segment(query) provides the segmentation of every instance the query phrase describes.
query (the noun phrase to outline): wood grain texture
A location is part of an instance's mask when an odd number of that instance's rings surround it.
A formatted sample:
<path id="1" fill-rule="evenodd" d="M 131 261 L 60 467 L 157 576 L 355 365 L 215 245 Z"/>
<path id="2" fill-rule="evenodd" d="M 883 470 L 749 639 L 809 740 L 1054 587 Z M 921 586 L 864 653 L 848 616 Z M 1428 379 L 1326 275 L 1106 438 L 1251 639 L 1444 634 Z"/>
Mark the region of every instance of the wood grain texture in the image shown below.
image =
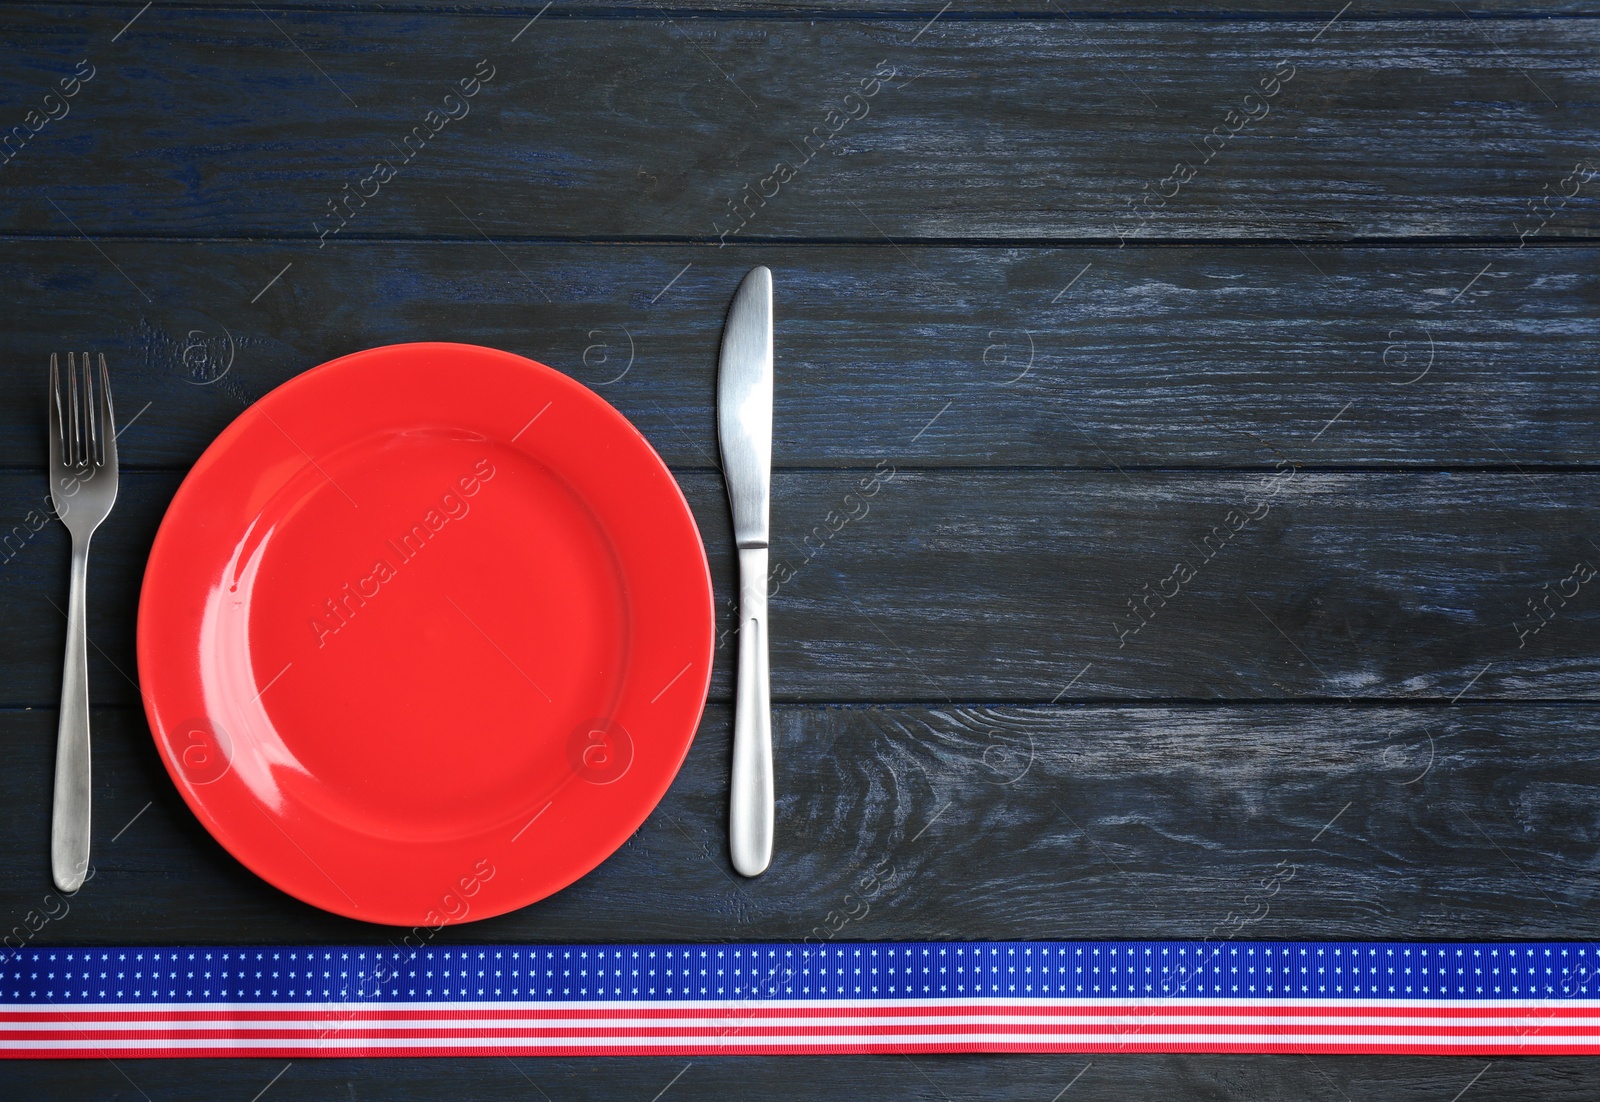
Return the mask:
<path id="1" fill-rule="evenodd" d="M 1180 17 L 1221 18 L 1267 18 L 1307 23 L 1313 32 L 1338 16 L 1338 22 L 1426 18 L 1459 20 L 1500 15 L 1534 16 L 1560 14 L 1588 15 L 1592 10 L 1580 0 L 1485 0 L 1466 10 L 1446 0 L 1408 0 L 1376 10 L 1359 10 L 1353 5 L 1341 13 L 1342 0 L 1167 0 L 1134 6 L 1107 0 L 1075 0 L 1071 3 L 1018 4 L 1013 0 L 964 0 L 952 4 L 904 2 L 867 7 L 844 0 L 696 0 L 657 4 L 650 0 L 587 0 L 548 6 L 540 0 L 356 0 L 283 0 L 260 6 L 269 13 L 309 11 L 498 15 L 520 28 L 534 15 L 541 20 L 568 18 L 706 18 L 740 16 L 873 20 L 905 20 L 936 21 L 1041 19 L 1142 21 Z M 114 33 L 133 13 L 122 0 L 79 0 L 72 8 L 98 15 Z M 251 0 L 186 0 L 185 9 L 253 9 Z"/>
<path id="2" fill-rule="evenodd" d="M 1229 936 L 1232 916 L 1261 914 L 1243 937 L 1592 937 L 1596 870 L 1595 753 L 1579 733 L 1597 718 L 1593 706 L 1466 705 L 1428 708 L 779 708 L 777 718 L 783 830 L 791 839 L 769 876 L 750 882 L 727 873 L 722 851 L 729 712 L 713 706 L 677 784 L 636 837 L 595 873 L 547 902 L 498 920 L 443 930 L 438 942 L 799 938 L 843 909 L 859 912 L 862 869 L 890 882 L 838 938 Z M 309 942 L 382 944 L 386 932 L 308 908 L 264 885 L 225 854 L 196 823 L 162 771 L 136 711 L 97 710 L 96 874 L 60 922 L 41 931 L 34 944 Z M 1462 1088 L 1484 1065 L 1464 1058 L 1115 1056 L 990 1057 L 699 1059 L 673 1087 L 674 1097 L 787 1096 L 850 1088 L 888 1098 L 1051 1097 L 1073 1079 L 1076 1097 L 1431 1098 Z M 294 1098 L 647 1098 L 684 1068 L 665 1059 L 297 1061 L 279 1085 Z M 16 1098 L 210 1098 L 257 1092 L 284 1067 L 275 1061 L 20 1062 L 0 1065 L 0 1080 Z M 44 807 L 54 713 L 0 711 L 0 735 L 13 752 L 0 778 L 0 920 L 19 923 L 48 890 Z M 1498 1097 L 1587 1099 L 1594 1086 L 1592 1061 L 1547 1058 L 1497 1062 L 1479 1083 Z M 1291 870 L 1273 899 L 1262 901 L 1261 881 Z"/>
<path id="3" fill-rule="evenodd" d="M 348 203 L 340 236 L 591 237 L 895 239 L 1343 239 L 1392 235 L 1515 238 L 1537 221 L 1527 205 L 1557 189 L 1573 196 L 1539 230 L 1546 240 L 1594 234 L 1600 214 L 1592 194 L 1563 185 L 1575 163 L 1600 156 L 1592 104 L 1600 87 L 1600 21 L 1565 19 L 1343 21 L 1317 42 L 1312 21 L 954 21 L 913 43 L 925 20 L 549 20 L 513 45 L 514 19 L 412 13 L 219 11 L 151 9 L 120 42 L 62 8 L 6 9 L 0 27 L 12 47 L 0 94 L 21 113 L 88 55 L 97 72 L 66 117 L 45 126 L 3 170 L 11 202 L 0 214 L 0 231 L 34 235 L 239 235 L 312 240 L 339 224 L 326 211 L 347 185 L 371 198 Z M 496 74 L 467 106 L 443 101 L 481 58 Z M 432 123 L 406 164 L 402 141 L 433 109 L 468 114 Z M 894 75 L 858 106 L 843 101 L 882 62 Z M 1148 190 L 1171 196 L 1137 217 L 1132 206 Z M 778 161 L 804 161 L 793 177 L 772 181 Z M 822 125 L 827 143 L 808 157 L 804 139 Z M 1179 162 L 1194 162 L 1184 184 L 1163 183 Z M 395 161 L 387 182 L 368 180 L 380 159 Z M 92 175 L 62 174 L 62 164 L 93 164 Z M 742 222 L 728 213 L 749 185 Z"/>
<path id="4" fill-rule="evenodd" d="M 1600 475 L 1250 473 L 897 471 L 779 471 L 773 482 L 772 670 L 775 700 L 1024 701 L 1120 699 L 1594 699 L 1600 663 L 1600 578 L 1573 576 L 1575 562 L 1600 564 L 1595 511 Z M 169 471 L 125 474 L 116 511 L 97 536 L 90 568 L 91 698 L 106 703 L 135 702 L 133 642 L 138 585 L 154 531 L 178 479 Z M 0 703 L 43 706 L 56 701 L 65 620 L 51 606 L 66 591 L 66 533 L 53 521 L 0 566 L 0 619 L 31 630 L 0 635 Z M 686 471 L 680 478 L 709 550 L 720 631 L 732 626 L 732 554 L 723 486 L 714 471 Z M 23 503 L 43 490 L 39 476 L 2 474 L 5 500 Z M 713 699 L 730 698 L 732 651 L 723 637 L 711 688 Z"/>
<path id="5" fill-rule="evenodd" d="M 26 1062 L 3 1069 L 22 1097 L 48 1102 L 81 1102 L 83 1098 L 133 1100 L 145 1097 L 184 1102 L 235 1096 L 246 1101 L 281 1072 L 272 1092 L 309 1102 L 501 1102 L 512 1099 L 606 1102 L 615 1098 L 649 1102 L 671 1084 L 663 1100 L 786 1099 L 800 1097 L 862 1097 L 909 1102 L 980 1098 L 1122 1102 L 1127 1099 L 1249 1099 L 1253 1102 L 1301 1102 L 1306 1099 L 1425 1099 L 1446 1101 L 1470 1083 L 1486 1097 L 1524 1102 L 1591 1102 L 1595 1081 L 1592 1061 L 1577 1056 L 1495 1060 L 1439 1057 L 1262 1057 L 1223 1055 L 1101 1055 L 1090 1056 L 903 1056 L 674 1058 L 305 1060 L 289 1066 L 270 1060 L 179 1060 Z"/>
<path id="6" fill-rule="evenodd" d="M 445 928 L 435 943 L 690 941 L 1210 938 L 1214 940 L 1600 938 L 1599 815 L 1591 794 L 1600 777 L 1596 705 L 1463 704 L 1401 707 L 1281 706 L 778 706 L 775 714 L 779 839 L 771 871 L 752 881 L 731 874 L 725 846 L 730 709 L 712 705 L 683 770 L 657 811 L 611 859 L 569 889 L 517 913 Z M 157 759 L 141 714 L 131 709 L 96 709 L 95 874 L 64 915 L 31 937 L 33 945 L 317 943 L 382 945 L 402 932 L 341 918 L 300 903 L 255 877 L 213 841 L 183 803 Z M 0 711 L 12 764 L 0 779 L 0 816 L 8 841 L 0 867 L 0 931 L 21 923 L 49 889 L 47 804 L 54 710 Z"/>
<path id="7" fill-rule="evenodd" d="M 320 253 L 308 245 L 118 241 L 103 245 L 121 273 L 87 243 L 0 241 L 0 291 L 14 315 L 0 342 L 13 369 L 0 374 L 0 466 L 38 467 L 44 450 L 43 385 L 48 355 L 84 333 L 110 358 L 120 419 L 137 418 L 121 440 L 128 466 L 185 469 L 248 402 L 311 366 L 364 347 L 418 340 L 455 340 L 514 350 L 574 375 L 616 405 L 675 467 L 714 466 L 714 375 L 722 319 L 738 279 L 757 262 L 775 270 L 779 302 L 776 461 L 780 466 L 870 466 L 885 455 L 901 466 L 1268 467 L 1286 455 L 1307 466 L 1530 467 L 1600 463 L 1600 377 L 1590 366 L 1600 348 L 1600 252 L 1592 248 L 918 248 L 903 255 L 883 246 L 644 247 L 462 243 L 347 243 Z"/>
<path id="8" fill-rule="evenodd" d="M 731 626 L 732 564 L 713 430 L 712 366 L 728 295 L 751 264 L 773 266 L 779 289 L 774 658 L 780 838 L 773 870 L 753 882 L 733 876 L 725 854 L 730 672 L 725 635 L 701 732 L 665 802 L 612 859 L 568 890 L 525 911 L 441 932 L 438 942 L 975 938 L 1598 938 L 1600 578 L 1579 582 L 1574 562 L 1600 564 L 1600 406 L 1596 389 L 1598 180 L 1560 201 L 1577 163 L 1600 164 L 1600 22 L 1582 0 L 1415 0 L 1368 10 L 1327 0 L 1186 0 L 864 7 L 827 0 L 563 3 L 438 0 L 202 0 L 180 6 L 120 1 L 0 9 L 0 97 L 16 126 L 82 57 L 97 75 L 0 170 L 0 353 L 0 906 L 0 930 L 15 929 L 49 889 L 47 831 L 67 552 L 59 524 L 27 530 L 42 505 L 40 386 L 49 352 L 90 346 L 111 355 L 129 473 L 90 570 L 97 875 L 33 944 L 383 942 L 399 934 L 304 907 L 245 871 L 203 831 L 162 770 L 137 703 L 133 646 L 139 577 L 162 510 L 198 453 L 248 402 L 313 364 L 378 343 L 449 338 L 511 348 L 590 383 L 642 428 L 679 474 L 709 547 L 721 631 Z M 1107 1055 L 818 1058 L 0 1062 L 0 1097 L 170 1099 L 1028 1098 L 1385 1099 L 1595 1098 L 1600 1066 L 1585 1060 Z M 357 187 L 484 57 L 496 76 L 319 249 L 328 202 Z M 881 58 L 896 75 L 809 160 L 803 142 Z M 1229 114 L 1284 62 L 1295 67 L 1263 118 L 1223 141 Z M 760 200 L 779 158 L 805 164 Z M 1195 170 L 1172 194 L 1175 161 Z"/>

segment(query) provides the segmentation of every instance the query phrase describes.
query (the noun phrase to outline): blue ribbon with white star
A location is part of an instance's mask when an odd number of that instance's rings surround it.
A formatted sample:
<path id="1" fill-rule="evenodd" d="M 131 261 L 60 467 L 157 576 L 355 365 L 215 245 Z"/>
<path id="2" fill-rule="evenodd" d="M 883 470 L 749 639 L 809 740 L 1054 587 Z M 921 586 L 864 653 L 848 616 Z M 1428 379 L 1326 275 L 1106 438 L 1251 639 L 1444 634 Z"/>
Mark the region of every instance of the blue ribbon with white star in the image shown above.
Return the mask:
<path id="1" fill-rule="evenodd" d="M 0 1055 L 25 1056 L 568 1054 L 992 1051 L 1336 1051 L 1482 1053 L 1590 1052 L 1600 1046 L 1600 944 L 1584 942 L 1472 943 L 1120 941 L 660 945 L 531 945 L 387 947 L 160 947 L 21 949 L 0 959 Z"/>

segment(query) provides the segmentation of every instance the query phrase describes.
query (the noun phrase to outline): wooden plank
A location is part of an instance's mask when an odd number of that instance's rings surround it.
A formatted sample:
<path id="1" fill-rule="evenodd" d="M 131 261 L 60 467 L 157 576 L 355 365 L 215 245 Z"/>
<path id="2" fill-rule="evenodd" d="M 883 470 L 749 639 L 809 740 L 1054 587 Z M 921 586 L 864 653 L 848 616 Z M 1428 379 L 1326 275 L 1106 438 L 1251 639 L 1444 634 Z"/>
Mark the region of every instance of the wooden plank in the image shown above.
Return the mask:
<path id="1" fill-rule="evenodd" d="M 760 262 L 776 271 L 779 304 L 776 462 L 791 466 L 869 466 L 886 455 L 902 466 L 1188 467 L 1269 466 L 1287 454 L 1303 464 L 1530 467 L 1600 463 L 1600 374 L 1585 368 L 1600 345 L 1600 252 L 1592 248 L 1186 248 L 922 249 L 902 255 L 880 246 L 683 247 L 372 243 L 320 253 L 270 244 L 107 241 L 106 251 L 153 299 L 149 303 L 88 246 L 12 240 L 0 242 L 0 290 L 14 318 L 0 341 L 9 369 L 0 374 L 0 465 L 36 467 L 43 453 L 42 383 L 49 354 L 71 340 L 109 354 L 124 432 L 121 456 L 130 466 L 186 468 L 247 403 L 308 367 L 364 347 L 415 340 L 456 340 L 512 349 L 575 375 L 619 407 L 676 467 L 714 465 L 715 360 L 727 304 L 744 271 Z"/>
<path id="2" fill-rule="evenodd" d="M 843 907 L 860 912 L 860 868 L 893 869 L 895 880 L 839 938 L 1227 936 L 1273 876 L 1294 870 L 1245 937 L 1592 937 L 1593 754 L 1571 732 L 1592 719 L 1591 707 L 1468 705 L 1440 708 L 778 708 L 783 839 L 773 871 L 756 882 L 736 879 L 722 869 L 728 712 L 713 706 L 679 781 L 637 837 L 593 875 L 542 905 L 487 923 L 442 931 L 438 942 L 795 938 Z M 32 944 L 382 942 L 388 932 L 314 911 L 265 886 L 209 841 L 161 771 L 136 712 L 96 711 L 96 874 L 59 923 L 40 930 Z M 698 1059 L 679 1087 L 719 1098 L 735 1086 L 783 1085 L 802 1067 L 813 1086 L 870 1089 L 873 1097 L 1049 1097 L 1071 1081 L 1079 1098 L 1127 1098 L 1130 1084 L 1160 1095 L 1229 1094 L 1270 1080 L 1297 1098 L 1329 1088 L 1399 1099 L 1446 1097 L 1484 1069 L 1479 1061 L 1344 1056 L 1311 1060 L 1113 1055 L 1097 1057 L 836 1058 Z M 683 1068 L 667 1059 L 484 1060 L 300 1062 L 285 1077 L 297 1097 L 322 1097 L 358 1077 L 405 1081 L 409 1098 L 502 1097 L 535 1085 L 649 1097 Z M 53 713 L 5 711 L 0 726 L 12 757 L 0 777 L 0 819 L 11 842 L 0 854 L 0 919 L 21 925 L 50 891 L 45 856 Z M 283 1065 L 243 1061 L 23 1062 L 2 1069 L 18 1096 L 45 1099 L 114 1096 L 131 1082 L 154 1098 L 199 1099 L 260 1090 Z M 1588 1099 L 1593 1079 L 1585 1060 L 1499 1061 L 1482 1084 L 1557 1099 Z"/>
<path id="3" fill-rule="evenodd" d="M 940 1099 L 1005 1100 L 1023 1099 L 1122 1102 L 1128 1098 L 1295 1099 L 1381 1098 L 1393 1102 L 1447 1102 L 1468 1084 L 1492 1097 L 1562 1102 L 1592 1102 L 1595 1082 L 1594 1062 L 1582 1056 L 1488 1061 L 1478 1058 L 1334 1056 L 1138 1055 L 1112 1053 L 1091 1055 L 769 1057 L 461 1059 L 303 1060 L 292 1063 L 264 1060 L 23 1061 L 4 1069 L 20 1096 L 40 1102 L 80 1102 L 85 1098 L 158 1098 L 175 1102 L 208 1102 L 219 1097 L 248 1099 L 282 1072 L 273 1089 L 297 1098 L 348 1099 L 360 1083 L 367 1097 L 401 1097 L 418 1102 L 524 1098 L 652 1099 L 670 1087 L 665 1099 L 845 1097 L 934 1102 Z M 388 1084 L 404 1084 L 403 1091 L 385 1092 Z"/>
<path id="4" fill-rule="evenodd" d="M 522 28 L 535 15 L 540 21 L 567 18 L 672 18 L 684 20 L 734 14 L 811 19 L 915 20 L 934 26 L 974 19 L 1018 19 L 1019 7 L 1013 0 L 965 0 L 950 4 L 901 2 L 864 7 L 841 0 L 698 0 L 655 5 L 649 0 L 591 0 L 546 7 L 544 0 L 481 0 L 475 4 L 455 0 L 294 0 L 294 4 L 262 5 L 270 12 L 311 10 L 412 13 L 496 14 L 509 21 L 513 29 Z M 1439 17 L 1455 19 L 1516 15 L 1588 14 L 1590 9 L 1579 0 L 1488 0 L 1474 5 L 1468 14 L 1448 0 L 1412 0 L 1377 11 L 1362 11 L 1328 0 L 1169 0 L 1135 7 L 1106 0 L 1075 0 L 1069 5 L 1054 4 L 1021 13 L 1026 19 L 1095 20 L 1113 19 L 1121 21 L 1203 17 L 1215 19 L 1249 17 L 1306 22 L 1312 32 L 1331 22 Z M 80 0 L 71 7 L 92 12 L 108 35 L 122 28 L 130 13 L 116 0 Z M 189 0 L 186 9 L 250 9 L 250 0 Z"/>
<path id="5" fill-rule="evenodd" d="M 622 941 L 1210 938 L 1214 940 L 1600 938 L 1593 846 L 1600 824 L 1593 798 L 1600 765 L 1586 731 L 1597 719 L 1595 705 L 1464 704 L 1415 707 L 1269 706 L 780 706 L 775 714 L 780 826 L 773 868 L 756 881 L 732 874 L 725 846 L 730 711 L 713 705 L 677 782 L 642 829 L 596 872 L 540 904 L 493 920 L 445 928 L 432 943 Z M 28 939 L 31 945 L 218 943 L 383 943 L 397 932 L 341 918 L 301 904 L 258 879 L 211 840 L 178 795 L 156 757 L 140 714 L 126 708 L 96 710 L 94 876 L 63 915 Z M 0 857 L 0 921 L 17 926 L 49 889 L 47 852 L 54 712 L 0 712 L 9 757 L 0 809 L 8 843 Z"/>
<path id="6" fill-rule="evenodd" d="M 780 471 L 774 481 L 772 688 L 777 700 L 1049 701 L 1053 700 L 1594 699 L 1600 662 L 1594 515 L 1600 475 L 1306 473 L 1246 474 L 900 470 L 889 459 L 879 471 Z M 115 514 L 97 536 L 90 582 L 91 687 L 97 702 L 133 703 L 133 635 L 138 584 L 154 531 L 178 478 L 170 471 L 126 474 Z M 0 620 L 30 628 L 0 635 L 0 703 L 46 706 L 56 701 L 64 625 L 58 605 L 66 588 L 66 535 L 53 521 L 0 565 Z M 680 478 L 708 547 L 721 630 L 731 626 L 733 564 L 721 478 L 711 471 L 685 471 Z M 38 475 L 0 473 L 0 495 L 20 508 L 43 491 Z M 712 699 L 729 699 L 731 653 L 725 636 L 713 680 Z"/>
<path id="7" fill-rule="evenodd" d="M 1342 21 L 1318 39 L 1318 21 L 951 21 L 913 42 L 926 20 L 548 20 L 514 43 L 517 19 L 432 13 L 286 12 L 270 22 L 254 9 L 148 11 L 119 43 L 54 7 L 6 12 L 12 59 L 0 77 L 0 96 L 22 116 L 84 58 L 96 71 L 60 120 L 44 123 L 4 168 L 12 201 L 0 215 L 0 231 L 68 237 L 146 234 L 266 236 L 340 244 L 354 236 L 549 237 L 944 239 L 1344 239 L 1387 235 L 1496 237 L 1593 235 L 1600 220 L 1592 179 L 1579 186 L 1572 165 L 1596 157 L 1596 118 L 1584 109 L 1600 88 L 1600 23 L 1585 19 Z M 469 102 L 443 100 L 463 79 L 478 92 Z M 1559 205 L 1528 207 L 1558 190 L 1574 197 Z M 873 96 L 845 103 L 864 80 Z M 489 84 L 470 85 L 480 58 Z"/>

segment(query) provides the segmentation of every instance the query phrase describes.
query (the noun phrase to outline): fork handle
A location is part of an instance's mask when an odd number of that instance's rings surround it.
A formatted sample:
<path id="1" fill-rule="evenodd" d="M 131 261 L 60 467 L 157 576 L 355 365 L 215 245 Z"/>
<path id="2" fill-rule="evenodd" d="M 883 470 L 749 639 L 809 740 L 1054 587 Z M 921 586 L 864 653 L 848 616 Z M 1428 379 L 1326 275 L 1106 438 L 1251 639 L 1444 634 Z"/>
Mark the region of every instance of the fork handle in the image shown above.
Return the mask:
<path id="1" fill-rule="evenodd" d="M 771 735 L 767 608 L 768 549 L 764 547 L 740 548 L 741 601 L 730 805 L 730 852 L 733 865 L 739 873 L 749 878 L 763 873 L 770 863 L 774 828 L 774 779 Z"/>
<path id="2" fill-rule="evenodd" d="M 74 540 L 72 548 L 66 642 L 59 721 L 52 821 L 52 873 L 57 889 L 68 893 L 77 891 L 85 880 L 90 854 L 91 792 L 89 712 L 86 649 L 86 592 L 88 540 Z"/>

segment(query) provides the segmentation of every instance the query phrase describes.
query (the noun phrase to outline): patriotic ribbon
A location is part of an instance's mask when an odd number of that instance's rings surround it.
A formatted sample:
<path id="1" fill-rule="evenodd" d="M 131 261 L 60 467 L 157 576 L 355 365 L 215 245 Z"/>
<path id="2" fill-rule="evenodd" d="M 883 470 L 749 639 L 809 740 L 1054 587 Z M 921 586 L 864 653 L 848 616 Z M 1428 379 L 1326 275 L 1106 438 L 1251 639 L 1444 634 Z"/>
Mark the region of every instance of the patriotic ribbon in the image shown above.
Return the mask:
<path id="1" fill-rule="evenodd" d="M 0 1055 L 12 1057 L 765 1054 L 969 1052 L 1157 1052 L 1567 1054 L 1600 1052 L 1600 942 L 1470 943 L 1122 941 L 657 945 L 426 946 L 413 951 L 359 947 L 150 947 L 23 949 L 0 962 Z"/>

